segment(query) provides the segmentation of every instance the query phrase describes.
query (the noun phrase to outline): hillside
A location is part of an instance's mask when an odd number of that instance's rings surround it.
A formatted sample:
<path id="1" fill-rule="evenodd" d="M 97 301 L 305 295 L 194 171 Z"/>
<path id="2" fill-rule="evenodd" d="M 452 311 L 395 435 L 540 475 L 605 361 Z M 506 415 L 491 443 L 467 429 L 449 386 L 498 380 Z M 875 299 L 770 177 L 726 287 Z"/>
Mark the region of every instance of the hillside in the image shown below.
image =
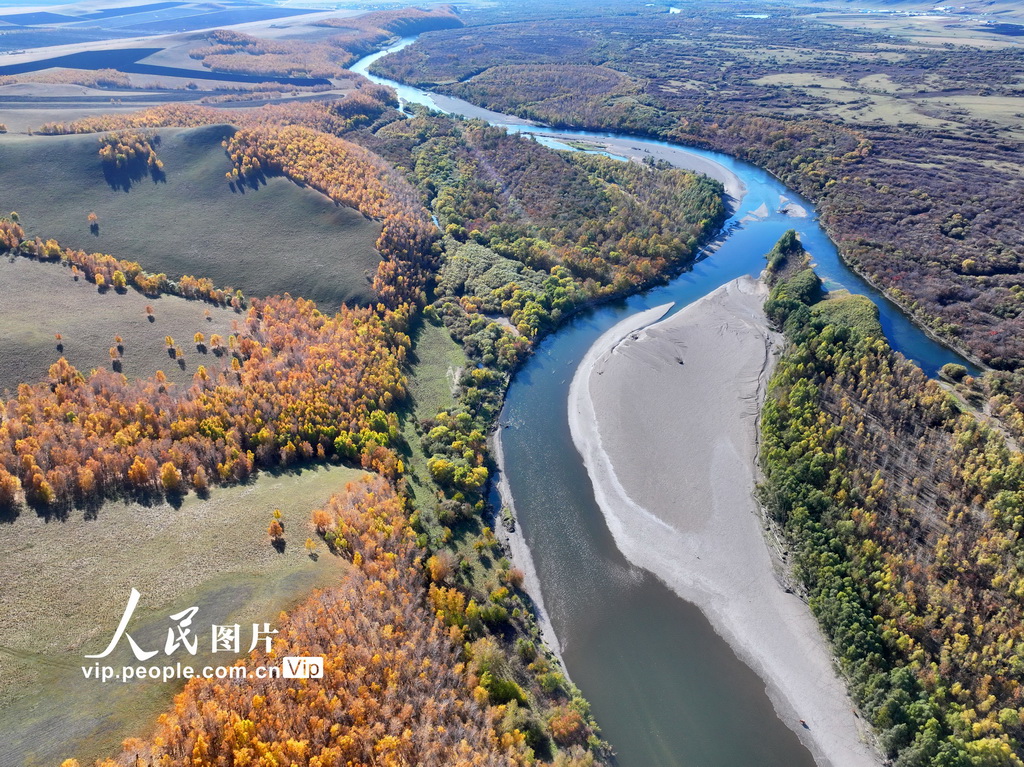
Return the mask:
<path id="1" fill-rule="evenodd" d="M 227 339 L 244 316 L 231 310 L 174 296 L 148 298 L 135 291 L 100 293 L 94 284 L 75 278 L 70 269 L 17 257 L 0 261 L 0 292 L 5 298 L 0 304 L 0 392 L 16 390 L 19 383 L 34 383 L 45 378 L 49 367 L 62 356 L 84 373 L 94 368 L 118 369 L 113 365 L 110 351 L 121 337 L 123 350 L 118 356 L 119 370 L 131 378 L 149 377 L 161 369 L 172 383 L 189 386 L 200 364 L 213 373 L 228 364 L 228 357 L 210 351 L 208 341 L 215 334 Z M 184 354 L 183 365 L 169 358 L 165 338 L 170 335 Z M 206 342 L 201 347 L 194 342 L 196 333 L 202 333 Z M 153 315 L 146 314 L 147 305 L 153 308 Z"/>
<path id="2" fill-rule="evenodd" d="M 163 167 L 159 182 L 147 173 L 140 179 L 106 172 L 99 155 L 100 143 L 96 135 L 44 137 L 2 137 L 0 152 L 0 210 L 17 210 L 28 235 L 57 239 L 63 246 L 103 252 L 140 262 L 149 271 L 163 271 L 173 278 L 185 274 L 203 275 L 222 285 L 241 289 L 246 295 L 263 296 L 288 292 L 315 300 L 326 310 L 334 310 L 343 302 L 364 302 L 373 297 L 369 280 L 381 259 L 374 246 L 381 227 L 354 210 L 336 204 L 322 194 L 281 177 L 268 177 L 256 188 L 231 186 L 225 176 L 233 168 L 220 142 L 236 132 L 232 126 L 218 125 L 191 129 L 162 129 L 150 140 Z M 91 230 L 87 217 L 92 211 L 98 215 L 98 226 Z"/>
<path id="3" fill-rule="evenodd" d="M 302 543 L 314 532 L 308 522 L 310 509 L 320 506 L 339 488 L 362 474 L 343 465 L 293 473 L 265 474 L 248 485 L 215 489 L 206 500 L 191 495 L 178 505 L 109 501 L 92 517 L 75 512 L 59 523 L 26 513 L 4 525 L 7 553 L 3 562 L 10 577 L 4 595 L 5 609 L 13 618 L 0 631 L 0 714 L 5 736 L 0 746 L 0 764 L 57 764 L 70 753 L 89 759 L 111 754 L 124 738 L 139 731 L 139 722 L 162 711 L 184 683 L 106 685 L 98 695 L 96 682 L 80 672 L 83 654 L 101 651 L 109 626 L 116 625 L 132 587 L 144 594 L 132 636 L 158 646 L 167 632 L 167 616 L 191 604 L 201 607 L 196 622 L 208 632 L 210 623 L 275 621 L 280 611 L 303 601 L 312 590 L 336 583 L 346 564 L 333 556 L 311 558 Z M 266 526 L 275 507 L 282 508 L 287 546 L 279 553 L 267 541 Z M 199 662 L 233 662 L 234 656 L 211 656 L 207 639 L 198 658 Z M 119 651 L 116 663 L 131 662 L 134 656 Z M 68 583 L 90 584 L 69 595 Z"/>

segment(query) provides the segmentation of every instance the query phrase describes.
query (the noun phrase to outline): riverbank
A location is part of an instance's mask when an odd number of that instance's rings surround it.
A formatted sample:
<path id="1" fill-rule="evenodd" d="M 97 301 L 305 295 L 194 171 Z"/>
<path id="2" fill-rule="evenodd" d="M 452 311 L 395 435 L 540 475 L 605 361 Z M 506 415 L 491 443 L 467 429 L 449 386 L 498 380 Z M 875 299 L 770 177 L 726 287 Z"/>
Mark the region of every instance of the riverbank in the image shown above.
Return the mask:
<path id="1" fill-rule="evenodd" d="M 732 641 L 749 665 L 745 665 L 694 605 L 678 598 L 678 591 L 625 559 L 594 499 L 591 481 L 573 446 L 565 411 L 570 383 L 585 349 L 623 313 L 650 303 L 676 302 L 685 306 L 733 278 L 762 270 L 764 253 L 790 228 L 796 229 L 826 280 L 877 301 L 887 333 L 895 346 L 933 372 L 951 359 L 947 349 L 929 340 L 906 316 L 846 266 L 821 225 L 812 205 L 788 188 L 771 172 L 729 156 L 620 133 L 613 137 L 640 148 L 668 152 L 685 168 L 683 155 L 699 156 L 735 172 L 748 191 L 724 228 L 724 235 L 705 249 L 692 268 L 667 284 L 613 306 L 597 307 L 545 339 L 516 375 L 507 393 L 503 415 L 501 471 L 514 492 L 516 509 L 545 598 L 544 610 L 556 629 L 563 656 L 624 767 L 757 764 L 766 767 L 809 767 L 812 755 L 797 741 L 795 712 L 773 689 L 774 710 L 762 677 L 750 670 L 755 661 Z M 579 130 L 523 125 L 521 119 L 498 115 L 489 121 L 523 133 L 552 134 L 571 148 L 604 149 L 622 157 L 623 151 L 596 144 L 608 135 L 599 129 Z M 435 107 L 436 94 L 369 75 L 374 82 L 395 86 L 403 101 Z M 842 685 L 827 688 L 842 716 L 851 718 Z M 447 96 L 445 110 L 464 115 L 480 108 Z M 793 199 L 809 214 L 804 218 L 779 209 Z M 816 732 L 828 726 L 822 717 L 799 714 Z M 791 596 L 795 608 L 805 615 L 815 636 L 818 631 L 803 605 Z M 354 69 L 364 68 L 387 51 L 363 59 Z M 831 663 L 823 649 L 825 677 L 832 678 Z M 876 763 L 870 752 L 857 766 Z M 755 531 L 760 533 L 759 519 L 751 513 Z M 850 729 L 856 750 L 856 721 Z M 821 757 L 822 747 L 810 744 Z"/>
<path id="2" fill-rule="evenodd" d="M 499 519 L 494 526 L 497 538 L 507 549 L 512 563 L 524 573 L 523 590 L 532 602 L 532 611 L 541 632 L 541 637 L 544 644 L 558 660 L 566 678 L 570 678 L 562 655 L 560 643 L 544 603 L 540 580 L 527 542 L 524 536 L 516 512 L 514 499 L 507 479 L 504 472 L 504 456 L 501 439 L 500 425 L 489 440 L 491 453 L 498 468 L 493 480 L 494 488 L 500 501 L 499 512 L 507 508 L 514 522 L 512 531 L 506 528 Z"/>
<path id="3" fill-rule="evenodd" d="M 765 541 L 759 509 L 752 495 L 755 479 L 757 417 L 780 339 L 768 329 L 761 308 L 767 289 L 747 276 L 731 282 L 659 323 L 668 306 L 633 315 L 609 330 L 591 347 L 578 369 L 569 391 L 570 431 L 594 485 L 595 496 L 618 546 L 630 561 L 654 573 L 685 599 L 697 604 L 738 655 L 759 674 L 780 717 L 799 737 L 820 765 L 835 767 L 876 767 L 881 762 L 866 742 L 867 733 L 833 668 L 828 647 L 806 605 L 786 590 Z"/>

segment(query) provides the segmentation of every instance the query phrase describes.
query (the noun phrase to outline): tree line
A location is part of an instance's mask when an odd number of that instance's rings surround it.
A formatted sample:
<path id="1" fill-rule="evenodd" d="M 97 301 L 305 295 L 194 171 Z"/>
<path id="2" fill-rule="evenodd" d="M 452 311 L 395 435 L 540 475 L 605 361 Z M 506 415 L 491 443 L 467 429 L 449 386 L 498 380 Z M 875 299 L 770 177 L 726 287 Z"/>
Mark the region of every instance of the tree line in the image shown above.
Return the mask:
<path id="1" fill-rule="evenodd" d="M 1024 527 L 1024 474 L 1019 454 L 1010 451 L 1001 436 L 982 425 L 937 384 L 888 347 L 866 299 L 867 321 L 828 308 L 835 299 L 823 300 L 817 276 L 795 255 L 798 268 L 780 273 L 765 309 L 785 331 L 790 345 L 772 378 L 761 421 L 761 461 L 765 480 L 758 493 L 772 519 L 782 527 L 812 610 L 832 643 L 855 700 L 878 731 L 883 751 L 901 767 L 983 767 L 1021 764 L 1021 738 L 1024 733 L 1024 670 L 1019 649 L 1024 641 L 1024 551 L 1019 537 Z"/>

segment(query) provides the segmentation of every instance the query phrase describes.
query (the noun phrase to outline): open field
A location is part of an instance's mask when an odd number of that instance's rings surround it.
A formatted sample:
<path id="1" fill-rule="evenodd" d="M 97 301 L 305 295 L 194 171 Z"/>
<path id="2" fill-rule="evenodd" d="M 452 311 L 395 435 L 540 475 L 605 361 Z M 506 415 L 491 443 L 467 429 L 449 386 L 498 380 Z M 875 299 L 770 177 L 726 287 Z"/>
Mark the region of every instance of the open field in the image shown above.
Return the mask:
<path id="1" fill-rule="evenodd" d="M 899 16 L 888 14 L 823 13 L 815 15 L 818 20 L 850 29 L 898 35 L 908 42 L 923 45 L 949 44 L 970 46 L 982 49 L 996 49 L 1013 46 L 1018 47 L 1024 45 L 1024 38 L 997 32 L 998 27 L 987 18 L 981 21 L 974 17 L 958 15 L 932 14 L 917 16 Z"/>
<path id="2" fill-rule="evenodd" d="M 451 408 L 455 402 L 452 392 L 468 362 L 462 347 L 455 341 L 443 324 L 424 321 L 414 337 L 414 351 L 411 356 L 412 367 L 409 379 L 409 391 L 419 417 L 432 417 L 441 411 Z"/>
<path id="3" fill-rule="evenodd" d="M 133 4 L 131 9 L 105 7 L 98 11 L 90 7 L 90 2 L 55 7 L 11 8 L 0 16 L 0 22 L 6 33 L 0 44 L 0 50 L 31 51 L 59 46 L 69 51 L 76 49 L 95 49 L 112 40 L 158 39 L 172 37 L 209 29 L 231 27 L 256 30 L 265 29 L 279 30 L 294 27 L 301 29 L 318 19 L 352 13 L 343 11 L 328 13 L 298 6 L 290 9 L 278 6 L 234 4 L 188 3 Z"/>
<path id="4" fill-rule="evenodd" d="M 9 102 L 0 106 L 0 121 L 7 126 L 9 133 L 26 133 L 34 130 L 48 122 L 69 122 L 86 117 L 104 114 L 112 114 L 132 112 L 150 106 L 154 106 L 163 102 L 155 101 L 141 104 L 135 103 L 129 106 L 116 106 L 108 102 L 85 105 L 80 104 L 74 105 L 32 102 L 13 104 Z"/>
<path id="5" fill-rule="evenodd" d="M 57 239 L 64 246 L 107 253 L 139 262 L 148 271 L 162 271 L 173 277 L 188 274 L 209 277 L 218 285 L 242 289 L 247 295 L 262 296 L 291 292 L 317 301 L 324 310 L 333 311 L 342 303 L 371 299 L 369 280 L 381 258 L 374 247 L 381 225 L 309 188 L 303 188 L 283 177 L 271 177 L 259 188 L 232 189 L 224 175 L 232 166 L 220 143 L 235 130 L 224 125 L 190 129 L 160 129 L 156 153 L 165 166 L 161 182 L 147 177 L 130 184 L 130 188 L 113 188 L 105 177 L 96 135 L 40 137 L 5 136 L 0 142 L 0 210 L 17 210 L 28 235 Z M 85 217 L 92 211 L 99 216 L 98 232 L 92 233 Z"/>
<path id="6" fill-rule="evenodd" d="M 210 625 L 241 624 L 243 651 L 248 648 L 252 622 L 275 624 L 278 613 L 294 605 L 313 589 L 331 583 L 344 571 L 340 560 L 320 549 L 321 556 L 312 560 L 303 545 L 308 536 L 316 537 L 309 523 L 310 512 L 362 472 L 345 467 L 329 467 L 292 474 L 264 475 L 247 485 L 215 489 L 207 501 L 189 495 L 178 508 L 111 501 L 90 520 L 76 512 L 66 521 L 46 521 L 28 511 L 4 526 L 5 621 L 0 633 L 0 715 L 5 735 L 0 744 L 0 764 L 52 765 L 72 755 L 86 762 L 115 752 L 123 737 L 144 732 L 182 684 L 178 682 L 107 682 L 85 679 L 80 666 L 94 663 L 82 657 L 104 651 L 135 587 L 142 595 L 128 634 L 145 649 L 162 648 L 171 615 L 198 605 L 193 628 L 199 639 L 199 654 L 193 657 L 183 649 L 169 657 L 161 651 L 151 662 L 158 664 L 229 665 L 236 657 L 230 653 L 210 654 Z M 282 509 L 287 546 L 281 554 L 271 546 L 266 531 L 274 508 Z M 112 655 L 100 662 L 117 666 L 136 663 L 123 640 Z"/>
<path id="7" fill-rule="evenodd" d="M 236 321 L 244 318 L 232 310 L 174 296 L 148 298 L 135 291 L 99 293 L 95 285 L 82 279 L 75 281 L 70 270 L 54 263 L 42 263 L 23 258 L 0 259 L 0 295 L 5 296 L 0 306 L 0 391 L 14 391 L 19 383 L 33 383 L 44 378 L 50 366 L 62 356 L 83 373 L 97 367 L 111 368 L 110 348 L 115 346 L 115 336 L 122 336 L 124 349 L 120 357 L 122 372 L 130 378 L 147 377 L 162 369 L 171 382 L 187 387 L 200 364 L 212 372 L 224 365 L 228 357 L 200 351 L 194 341 L 196 332 L 204 333 L 208 345 L 211 334 L 220 334 L 226 343 Z M 185 367 L 170 359 L 164 340 L 169 334 L 184 353 Z M 145 308 L 152 305 L 154 321 L 149 322 Z M 56 334 L 61 334 L 61 350 L 57 349 Z"/>

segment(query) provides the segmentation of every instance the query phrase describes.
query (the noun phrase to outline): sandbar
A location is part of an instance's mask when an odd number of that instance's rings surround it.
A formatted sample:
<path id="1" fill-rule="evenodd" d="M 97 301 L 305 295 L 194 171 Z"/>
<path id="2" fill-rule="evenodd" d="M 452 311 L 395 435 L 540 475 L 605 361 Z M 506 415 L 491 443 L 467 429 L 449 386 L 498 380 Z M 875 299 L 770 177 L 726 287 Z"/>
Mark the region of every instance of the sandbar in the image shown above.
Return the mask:
<path id="1" fill-rule="evenodd" d="M 570 430 L 593 483 L 597 501 L 620 549 L 630 561 L 653 572 L 682 597 L 698 606 L 731 647 L 762 679 L 781 720 L 792 728 L 822 767 L 878 767 L 882 762 L 835 669 L 830 649 L 807 605 L 786 587 L 786 568 L 768 543 L 760 509 L 754 497 L 759 409 L 782 340 L 768 326 L 761 308 L 768 288 L 752 278 L 742 276 L 659 322 L 669 306 L 631 316 L 607 332 L 592 346 L 578 369 L 569 392 Z"/>

